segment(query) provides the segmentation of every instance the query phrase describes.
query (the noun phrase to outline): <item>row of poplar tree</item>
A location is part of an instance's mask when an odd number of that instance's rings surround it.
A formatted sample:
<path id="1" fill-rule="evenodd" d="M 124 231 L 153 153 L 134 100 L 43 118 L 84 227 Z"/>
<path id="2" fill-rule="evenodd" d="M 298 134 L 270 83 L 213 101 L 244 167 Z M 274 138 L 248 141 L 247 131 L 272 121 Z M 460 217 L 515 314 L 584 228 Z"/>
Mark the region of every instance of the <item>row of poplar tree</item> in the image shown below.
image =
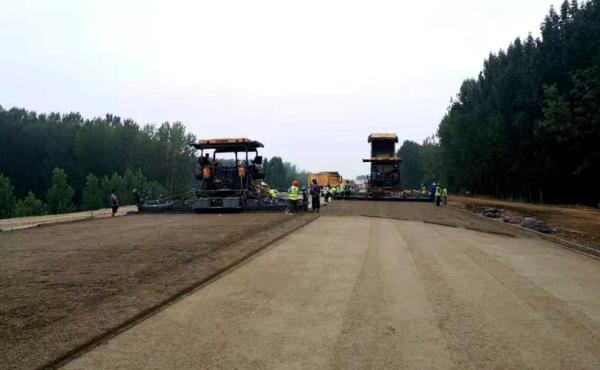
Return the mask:
<path id="1" fill-rule="evenodd" d="M 564 2 L 558 11 L 552 8 L 541 25 L 541 38 L 515 39 L 506 49 L 489 55 L 478 78 L 464 80 L 457 96 L 451 103 L 439 126 L 433 148 L 408 141 L 401 148 L 405 180 L 413 185 L 429 175 L 417 172 L 428 167 L 416 153 L 433 149 L 433 156 L 440 164 L 438 171 L 427 180 L 437 179 L 447 183 L 453 192 L 468 191 L 505 198 L 521 199 L 530 201 L 580 203 L 596 206 L 600 200 L 600 193 L 597 188 L 597 179 L 600 172 L 600 93 L 600 0 L 581 1 Z"/>
<path id="2" fill-rule="evenodd" d="M 0 216 L 5 217 L 64 212 L 89 209 L 106 205 L 112 188 L 116 188 L 122 204 L 132 204 L 132 188 L 155 194 L 169 191 L 192 181 L 192 165 L 195 160 L 194 151 L 188 144 L 196 139 L 180 122 L 141 126 L 131 120 L 125 120 L 109 114 L 102 118 L 85 119 L 78 113 L 61 114 L 57 113 L 42 114 L 17 108 L 3 109 L 0 105 L 0 172 L 3 181 L 0 190 Z M 55 199 L 59 193 L 61 200 Z M 61 188 L 60 192 L 51 189 Z"/>

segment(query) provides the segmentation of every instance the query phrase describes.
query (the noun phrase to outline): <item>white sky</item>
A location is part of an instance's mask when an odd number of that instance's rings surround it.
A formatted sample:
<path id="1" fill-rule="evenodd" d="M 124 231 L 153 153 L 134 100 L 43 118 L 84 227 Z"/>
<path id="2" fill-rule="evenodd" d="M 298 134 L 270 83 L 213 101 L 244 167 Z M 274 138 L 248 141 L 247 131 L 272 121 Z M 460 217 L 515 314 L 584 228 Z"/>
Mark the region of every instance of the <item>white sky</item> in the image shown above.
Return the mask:
<path id="1" fill-rule="evenodd" d="M 86 118 L 111 113 L 143 123 L 181 120 L 189 130 L 201 138 L 243 136 L 257 139 L 265 144 L 264 156 L 278 155 L 310 171 L 339 170 L 345 178 L 367 173 L 369 167 L 360 160 L 369 156 L 368 133 L 375 131 L 393 131 L 403 139 L 419 141 L 432 134 L 464 78 L 476 76 L 489 52 L 504 48 L 517 36 L 539 35 L 539 27 L 551 4 L 561 4 L 555 0 L 515 0 L 477 1 L 473 0 L 387 1 L 263 1 L 257 0 L 219 1 L 48 1 L 0 0 L 0 103 L 5 109 L 15 106 L 42 112 L 81 112 Z"/>

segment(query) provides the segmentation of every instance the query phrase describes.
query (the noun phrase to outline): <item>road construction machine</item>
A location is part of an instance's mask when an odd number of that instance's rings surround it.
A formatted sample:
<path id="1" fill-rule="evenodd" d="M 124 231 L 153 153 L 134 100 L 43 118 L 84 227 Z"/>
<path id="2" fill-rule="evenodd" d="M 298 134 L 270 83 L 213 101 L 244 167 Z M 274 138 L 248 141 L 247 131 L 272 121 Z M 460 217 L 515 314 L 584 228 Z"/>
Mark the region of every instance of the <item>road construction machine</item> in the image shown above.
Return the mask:
<path id="1" fill-rule="evenodd" d="M 397 135 L 393 133 L 373 133 L 368 136 L 368 141 L 371 145 L 371 156 L 367 159 L 363 159 L 363 162 L 370 163 L 370 173 L 367 188 L 367 193 L 369 197 L 378 198 L 398 196 L 404 190 L 400 180 L 400 167 L 401 159 L 396 155 L 395 144 L 399 142 Z"/>
<path id="2" fill-rule="evenodd" d="M 368 137 L 368 141 L 371 145 L 371 153 L 370 157 L 362 161 L 370 164 L 370 173 L 367 178 L 364 192 L 353 192 L 345 197 L 351 199 L 367 200 L 372 199 L 377 200 L 424 201 L 428 198 L 423 197 L 418 191 L 404 188 L 401 183 L 400 164 L 403 160 L 396 155 L 396 143 L 399 143 L 398 136 L 394 133 L 371 133 Z"/>
<path id="3" fill-rule="evenodd" d="M 312 179 L 316 179 L 319 186 L 324 187 L 325 185 L 330 186 L 338 187 L 346 182 L 341 175 L 336 171 L 322 171 L 324 172 L 312 173 L 307 174 L 307 184 L 312 184 Z"/>
<path id="4" fill-rule="evenodd" d="M 237 210 L 270 212 L 280 212 L 286 209 L 286 202 L 272 198 L 269 194 L 269 186 L 263 182 L 264 174 L 262 163 L 263 158 L 258 153 L 258 148 L 262 148 L 263 144 L 257 141 L 246 138 L 226 138 L 222 139 L 206 139 L 189 144 L 201 152 L 194 170 L 195 183 L 154 200 L 143 201 L 138 206 L 139 212 L 195 212 Z"/>

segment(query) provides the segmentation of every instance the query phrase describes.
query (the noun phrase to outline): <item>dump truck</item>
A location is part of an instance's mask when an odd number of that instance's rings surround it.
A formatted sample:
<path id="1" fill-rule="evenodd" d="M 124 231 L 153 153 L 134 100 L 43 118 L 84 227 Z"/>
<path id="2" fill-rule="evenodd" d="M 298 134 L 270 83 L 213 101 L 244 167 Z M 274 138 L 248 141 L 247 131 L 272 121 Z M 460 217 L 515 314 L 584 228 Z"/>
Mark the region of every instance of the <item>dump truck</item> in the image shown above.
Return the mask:
<path id="1" fill-rule="evenodd" d="M 263 158 L 258 153 L 258 148 L 263 148 L 263 144 L 257 141 L 246 138 L 221 138 L 217 139 L 205 139 L 188 144 L 201 152 L 194 169 L 195 183 L 163 196 L 158 199 L 143 201 L 138 206 L 139 212 L 194 212 L 236 210 L 261 211 L 282 211 L 286 209 L 286 203 L 271 198 L 268 193 L 268 186 L 263 182 L 264 174 L 262 163 Z"/>
<path id="2" fill-rule="evenodd" d="M 318 185 L 322 187 L 326 185 L 338 187 L 346 182 L 341 175 L 336 171 L 322 171 L 324 172 L 312 173 L 307 174 L 307 184 L 311 184 L 313 179 L 317 179 Z"/>

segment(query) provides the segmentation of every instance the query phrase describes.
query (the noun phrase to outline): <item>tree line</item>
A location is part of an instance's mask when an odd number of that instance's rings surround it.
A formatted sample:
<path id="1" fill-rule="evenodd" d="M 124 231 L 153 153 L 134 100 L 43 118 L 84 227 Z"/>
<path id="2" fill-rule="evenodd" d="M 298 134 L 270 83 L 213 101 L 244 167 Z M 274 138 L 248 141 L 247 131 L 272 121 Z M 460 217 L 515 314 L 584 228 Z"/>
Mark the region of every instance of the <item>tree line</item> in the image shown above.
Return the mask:
<path id="1" fill-rule="evenodd" d="M 285 192 L 290 187 L 293 180 L 298 180 L 302 186 L 307 186 L 307 180 L 308 172 L 300 169 L 295 165 L 289 162 L 285 161 L 280 157 L 275 156 L 270 159 L 263 162 L 263 166 L 265 173 L 265 181 L 272 187 Z"/>
<path id="2" fill-rule="evenodd" d="M 155 197 L 193 183 L 193 169 L 197 161 L 194 148 L 187 145 L 197 140 L 195 136 L 187 131 L 182 122 L 140 125 L 132 120 L 108 114 L 102 118 L 85 119 L 78 113 L 61 114 L 57 113 L 41 114 L 19 108 L 5 109 L 0 106 L 0 218 L 59 213 L 81 210 L 92 210 L 108 206 L 110 191 L 115 188 L 122 204 L 133 204 L 133 188 L 137 189 L 142 196 Z M 266 178 L 278 187 L 283 187 L 291 178 L 302 177 L 295 165 L 283 161 L 280 157 L 273 157 L 271 161 L 265 160 Z"/>
<path id="3" fill-rule="evenodd" d="M 469 192 L 537 202 L 572 202 L 596 206 L 600 199 L 600 193 L 596 188 L 596 179 L 600 171 L 600 57 L 600 0 L 592 0 L 581 3 L 575 0 L 564 2 L 558 11 L 551 7 L 541 26 L 541 37 L 533 38 L 530 34 L 524 41 L 517 37 L 506 49 L 490 54 L 477 78 L 465 79 L 438 128 L 434 144 L 440 166 L 434 178 L 444 179 L 453 192 Z M 405 143 L 399 151 L 409 155 L 404 157 L 407 181 L 423 180 L 427 175 L 418 169 L 428 167 L 414 155 L 416 143 Z"/>
<path id="4" fill-rule="evenodd" d="M 414 189 L 419 189 L 423 186 L 429 187 L 428 185 L 434 182 L 441 182 L 446 185 L 445 169 L 442 160 L 441 151 L 435 136 L 427 137 L 421 144 L 408 140 L 404 141 L 398 152 L 398 156 L 403 160 L 400 164 L 401 182 L 405 188 Z"/>

